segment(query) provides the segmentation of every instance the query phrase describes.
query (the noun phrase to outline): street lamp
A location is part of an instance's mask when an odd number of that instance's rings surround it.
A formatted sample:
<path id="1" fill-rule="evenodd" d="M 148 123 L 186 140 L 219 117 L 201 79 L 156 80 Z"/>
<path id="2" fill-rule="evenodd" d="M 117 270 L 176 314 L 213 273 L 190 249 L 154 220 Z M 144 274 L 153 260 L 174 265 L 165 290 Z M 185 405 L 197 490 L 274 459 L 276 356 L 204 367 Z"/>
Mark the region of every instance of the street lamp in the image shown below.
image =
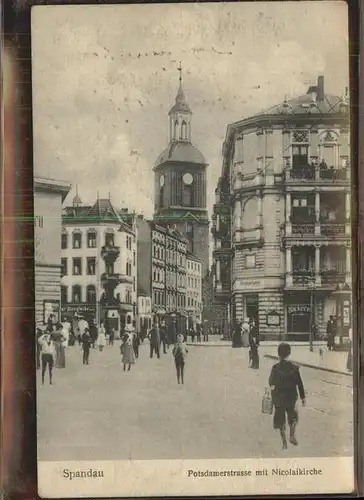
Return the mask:
<path id="1" fill-rule="evenodd" d="M 313 341 L 313 337 L 314 317 L 314 309 L 313 311 L 314 305 L 314 282 L 310 280 L 309 284 L 310 294 L 310 322 L 309 326 L 310 330 L 309 335 L 309 345 L 310 353 L 314 351 Z"/>

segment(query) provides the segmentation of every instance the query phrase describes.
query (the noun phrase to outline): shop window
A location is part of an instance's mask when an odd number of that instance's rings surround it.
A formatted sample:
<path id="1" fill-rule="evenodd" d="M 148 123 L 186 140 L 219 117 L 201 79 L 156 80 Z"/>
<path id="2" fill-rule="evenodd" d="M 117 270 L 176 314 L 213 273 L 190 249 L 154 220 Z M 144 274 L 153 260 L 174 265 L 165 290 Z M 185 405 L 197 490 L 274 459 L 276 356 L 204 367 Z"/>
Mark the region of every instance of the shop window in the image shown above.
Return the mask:
<path id="1" fill-rule="evenodd" d="M 74 232 L 72 236 L 73 236 L 73 248 L 76 249 L 80 249 L 82 245 L 82 236 L 81 232 Z"/>
<path id="2" fill-rule="evenodd" d="M 86 301 L 89 303 L 95 303 L 96 301 L 96 290 L 94 285 L 88 285 L 86 291 L 86 297 L 87 297 Z"/>
<path id="3" fill-rule="evenodd" d="M 80 303 L 81 301 L 81 287 L 78 285 L 74 285 L 72 288 L 72 302 L 76 303 Z"/>
<path id="4" fill-rule="evenodd" d="M 73 275 L 81 275 L 82 273 L 82 262 L 81 258 L 73 258 Z"/>
<path id="5" fill-rule="evenodd" d="M 94 231 L 89 231 L 87 234 L 87 244 L 88 248 L 96 248 L 97 242 L 96 237 L 97 239 L 96 232 Z"/>
<path id="6" fill-rule="evenodd" d="M 66 276 L 68 274 L 67 263 L 68 263 L 67 258 L 62 258 L 61 261 L 61 276 Z"/>
<path id="7" fill-rule="evenodd" d="M 87 274 L 90 275 L 95 275 L 96 273 L 96 258 L 92 257 L 88 257 L 90 258 L 87 258 Z"/>

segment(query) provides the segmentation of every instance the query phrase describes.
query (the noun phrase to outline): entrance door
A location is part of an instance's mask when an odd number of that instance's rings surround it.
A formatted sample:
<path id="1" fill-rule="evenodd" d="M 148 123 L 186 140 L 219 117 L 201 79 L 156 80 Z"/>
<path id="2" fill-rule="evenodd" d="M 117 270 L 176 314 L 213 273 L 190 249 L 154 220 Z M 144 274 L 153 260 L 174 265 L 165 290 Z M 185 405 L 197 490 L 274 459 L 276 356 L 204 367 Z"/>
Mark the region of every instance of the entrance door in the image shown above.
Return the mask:
<path id="1" fill-rule="evenodd" d="M 254 294 L 252 295 L 246 296 L 245 305 L 246 303 L 245 312 L 245 317 L 249 319 L 253 319 L 254 320 L 257 327 L 258 327 L 259 323 L 259 298 L 258 294 Z"/>

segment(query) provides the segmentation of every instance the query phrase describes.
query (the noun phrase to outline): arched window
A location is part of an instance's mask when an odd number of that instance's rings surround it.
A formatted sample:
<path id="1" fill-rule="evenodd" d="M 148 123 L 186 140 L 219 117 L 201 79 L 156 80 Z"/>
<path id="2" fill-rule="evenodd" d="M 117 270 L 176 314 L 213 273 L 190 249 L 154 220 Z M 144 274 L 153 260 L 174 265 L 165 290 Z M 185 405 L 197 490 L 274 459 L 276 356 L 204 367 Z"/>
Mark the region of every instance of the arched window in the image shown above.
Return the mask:
<path id="1" fill-rule="evenodd" d="M 80 303 L 81 301 L 81 287 L 78 285 L 74 285 L 72 288 L 72 302 L 76 303 Z"/>
<path id="2" fill-rule="evenodd" d="M 66 304 L 68 301 L 68 287 L 63 285 L 61 287 L 61 304 Z"/>
<path id="3" fill-rule="evenodd" d="M 173 138 L 176 139 L 177 137 L 178 124 L 178 120 L 175 120 L 174 125 L 173 134 Z"/>
<path id="4" fill-rule="evenodd" d="M 324 131 L 320 136 L 320 162 L 324 162 L 328 168 L 338 168 L 339 164 L 338 151 L 338 138 L 335 132 L 328 130 L 330 131 Z"/>
<path id="5" fill-rule="evenodd" d="M 95 303 L 96 301 L 96 289 L 94 285 L 88 285 L 86 291 L 86 302 L 91 303 Z"/>
<path id="6" fill-rule="evenodd" d="M 87 247 L 90 248 L 96 248 L 97 242 L 96 238 L 97 238 L 95 229 L 89 229 L 87 232 Z"/>
<path id="7" fill-rule="evenodd" d="M 187 125 L 186 121 L 182 121 L 181 130 L 181 134 L 180 139 L 185 140 L 187 140 L 188 139 L 187 134 Z"/>

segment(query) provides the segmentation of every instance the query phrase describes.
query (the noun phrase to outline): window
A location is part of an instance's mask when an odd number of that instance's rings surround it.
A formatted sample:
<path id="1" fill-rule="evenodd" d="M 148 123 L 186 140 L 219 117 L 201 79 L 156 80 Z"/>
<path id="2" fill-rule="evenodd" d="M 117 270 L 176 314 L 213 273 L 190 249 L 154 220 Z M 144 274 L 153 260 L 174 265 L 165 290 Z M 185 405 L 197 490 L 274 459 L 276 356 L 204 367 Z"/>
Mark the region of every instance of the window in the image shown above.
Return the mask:
<path id="1" fill-rule="evenodd" d="M 187 123 L 184 121 L 182 121 L 181 130 L 181 134 L 180 139 L 185 140 L 188 138 L 187 135 Z"/>
<path id="2" fill-rule="evenodd" d="M 164 206 L 164 186 L 162 186 L 161 188 L 160 186 L 159 199 L 159 205 L 162 209 Z"/>
<path id="3" fill-rule="evenodd" d="M 64 276 L 68 274 L 67 263 L 67 258 L 62 258 L 61 261 L 61 276 Z"/>
<path id="4" fill-rule="evenodd" d="M 133 254 L 133 266 L 137 265 L 136 264 L 136 253 L 134 249 Z"/>
<path id="5" fill-rule="evenodd" d="M 194 250 L 194 240 L 193 242 L 194 236 L 194 228 L 193 223 L 189 222 L 188 224 L 187 222 L 186 234 L 187 240 L 188 238 L 188 249 L 192 254 Z"/>
<path id="6" fill-rule="evenodd" d="M 322 149 L 322 158 L 326 163 L 328 167 L 335 167 L 336 160 L 335 155 L 335 146 L 333 145 L 324 145 Z"/>
<path id="7" fill-rule="evenodd" d="M 293 169 L 300 169 L 300 168 L 308 166 L 309 162 L 308 161 L 308 146 L 304 145 L 293 145 L 292 148 L 292 165 Z"/>
<path id="8" fill-rule="evenodd" d="M 88 248 L 96 248 L 96 233 L 94 230 L 87 232 L 87 244 Z"/>
<path id="9" fill-rule="evenodd" d="M 73 235 L 73 248 L 76 249 L 80 249 L 82 244 L 82 236 L 81 232 L 74 232 Z"/>
<path id="10" fill-rule="evenodd" d="M 82 273 L 82 259 L 80 258 L 73 258 L 73 275 L 81 275 Z"/>
<path id="11" fill-rule="evenodd" d="M 91 257 L 87 258 L 87 274 L 90 275 L 95 275 L 96 273 L 96 260 L 94 257 Z"/>
<path id="12" fill-rule="evenodd" d="M 193 185 L 184 185 L 183 190 L 183 206 L 190 207 L 194 206 L 193 205 Z"/>
<path id="13" fill-rule="evenodd" d="M 114 239 L 114 233 L 109 232 L 105 234 L 105 246 L 110 247 L 114 247 L 115 240 Z"/>
<path id="14" fill-rule="evenodd" d="M 86 291 L 86 301 L 89 303 L 95 303 L 96 301 L 96 290 L 94 285 L 88 285 Z"/>
<path id="15" fill-rule="evenodd" d="M 132 265 L 130 260 L 128 260 L 126 264 L 126 274 L 127 276 L 131 276 L 132 274 Z"/>
<path id="16" fill-rule="evenodd" d="M 66 304 L 68 301 L 68 287 L 62 285 L 61 288 L 61 302 L 62 304 Z"/>
<path id="17" fill-rule="evenodd" d="M 62 233 L 61 238 L 61 248 L 63 249 L 67 249 L 68 245 L 68 234 L 66 233 Z"/>
<path id="18" fill-rule="evenodd" d="M 81 287 L 78 285 L 74 285 L 72 288 L 72 302 L 76 303 L 80 303 L 81 301 Z"/>
<path id="19" fill-rule="evenodd" d="M 156 271 L 154 268 L 153 273 L 153 280 L 155 283 L 156 279 Z"/>
<path id="20" fill-rule="evenodd" d="M 256 255 L 254 254 L 250 254 L 252 255 L 246 255 L 246 268 L 255 268 L 256 266 Z"/>

